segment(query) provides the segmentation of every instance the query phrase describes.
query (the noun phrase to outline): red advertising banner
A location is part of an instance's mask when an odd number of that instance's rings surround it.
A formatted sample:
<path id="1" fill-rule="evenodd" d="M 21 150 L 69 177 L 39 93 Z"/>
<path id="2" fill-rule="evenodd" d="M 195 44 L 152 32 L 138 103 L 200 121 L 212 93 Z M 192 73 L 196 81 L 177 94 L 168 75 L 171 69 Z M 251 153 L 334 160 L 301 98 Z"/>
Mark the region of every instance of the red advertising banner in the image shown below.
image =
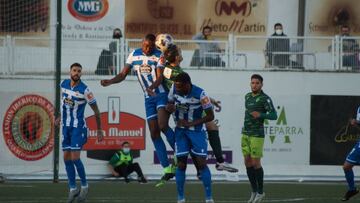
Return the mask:
<path id="1" fill-rule="evenodd" d="M 131 145 L 133 150 L 145 150 L 145 136 L 146 130 L 145 126 L 146 122 L 143 118 L 129 113 L 116 111 L 109 109 L 109 112 L 105 112 L 101 113 L 102 127 L 104 131 L 104 139 L 100 142 L 98 142 L 97 137 L 97 131 L 96 120 L 94 115 L 86 118 L 86 122 L 88 127 L 88 139 L 86 143 L 83 148 L 85 150 L 106 150 L 119 149 L 121 145 L 124 141 L 128 141 Z"/>

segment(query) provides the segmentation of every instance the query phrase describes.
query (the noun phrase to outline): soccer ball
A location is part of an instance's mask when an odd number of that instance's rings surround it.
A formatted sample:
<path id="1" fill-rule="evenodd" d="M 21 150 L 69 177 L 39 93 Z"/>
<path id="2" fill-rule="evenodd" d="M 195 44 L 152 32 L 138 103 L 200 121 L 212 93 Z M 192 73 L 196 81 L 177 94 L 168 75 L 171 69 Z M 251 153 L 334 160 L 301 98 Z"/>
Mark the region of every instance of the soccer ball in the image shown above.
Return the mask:
<path id="1" fill-rule="evenodd" d="M 172 44 L 173 44 L 173 39 L 171 35 L 169 34 L 161 34 L 157 35 L 155 43 L 156 47 L 163 52 L 165 52 L 169 45 Z"/>

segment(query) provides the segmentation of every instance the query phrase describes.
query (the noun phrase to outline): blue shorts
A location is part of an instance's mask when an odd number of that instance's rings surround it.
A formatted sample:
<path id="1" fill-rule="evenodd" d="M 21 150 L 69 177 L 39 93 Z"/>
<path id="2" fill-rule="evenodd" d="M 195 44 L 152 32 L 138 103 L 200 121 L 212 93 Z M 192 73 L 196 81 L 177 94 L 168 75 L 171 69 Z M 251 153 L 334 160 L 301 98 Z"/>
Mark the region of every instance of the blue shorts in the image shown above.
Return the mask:
<path id="1" fill-rule="evenodd" d="M 168 93 L 166 92 L 164 93 L 159 93 L 155 96 L 150 96 L 146 98 L 145 99 L 145 103 L 146 119 L 148 120 L 157 119 L 157 110 L 160 108 L 165 107 L 166 103 L 167 105 L 168 98 L 167 100 Z"/>
<path id="2" fill-rule="evenodd" d="M 175 144 L 176 156 L 179 157 L 184 156 L 188 156 L 188 155 L 190 151 L 197 156 L 206 157 L 207 155 L 207 145 L 208 145 L 205 131 L 196 131 L 185 129 L 179 128 L 175 128 Z"/>
<path id="3" fill-rule="evenodd" d="M 360 164 L 360 142 L 358 142 L 353 148 L 348 155 L 346 159 L 346 161 L 352 164 L 356 165 Z"/>
<path id="4" fill-rule="evenodd" d="M 67 151 L 74 150 L 74 151 L 81 150 L 83 146 L 87 141 L 87 128 L 81 128 L 69 127 L 63 126 L 62 130 L 63 138 L 62 145 L 62 149 L 63 151 Z"/>

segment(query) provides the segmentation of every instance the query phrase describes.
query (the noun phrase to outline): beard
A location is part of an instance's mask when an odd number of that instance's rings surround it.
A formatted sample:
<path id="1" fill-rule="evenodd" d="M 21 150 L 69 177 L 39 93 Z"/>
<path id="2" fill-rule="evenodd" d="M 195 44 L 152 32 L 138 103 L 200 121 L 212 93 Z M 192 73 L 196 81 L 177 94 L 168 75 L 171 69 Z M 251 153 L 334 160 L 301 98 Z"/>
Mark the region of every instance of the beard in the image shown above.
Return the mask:
<path id="1" fill-rule="evenodd" d="M 81 78 L 77 75 L 73 75 L 75 76 L 71 76 L 71 80 L 75 82 L 78 82 L 80 79 Z"/>

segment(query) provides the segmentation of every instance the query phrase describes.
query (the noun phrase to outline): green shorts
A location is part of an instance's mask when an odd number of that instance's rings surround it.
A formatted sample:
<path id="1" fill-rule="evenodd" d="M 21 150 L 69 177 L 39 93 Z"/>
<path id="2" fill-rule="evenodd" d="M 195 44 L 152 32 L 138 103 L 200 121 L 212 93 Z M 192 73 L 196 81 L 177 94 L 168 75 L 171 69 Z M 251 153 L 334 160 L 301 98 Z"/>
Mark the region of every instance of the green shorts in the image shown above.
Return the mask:
<path id="1" fill-rule="evenodd" d="M 242 148 L 242 152 L 244 156 L 249 156 L 249 154 L 251 158 L 261 158 L 263 155 L 264 137 L 260 137 L 250 136 L 242 134 L 241 144 Z"/>

